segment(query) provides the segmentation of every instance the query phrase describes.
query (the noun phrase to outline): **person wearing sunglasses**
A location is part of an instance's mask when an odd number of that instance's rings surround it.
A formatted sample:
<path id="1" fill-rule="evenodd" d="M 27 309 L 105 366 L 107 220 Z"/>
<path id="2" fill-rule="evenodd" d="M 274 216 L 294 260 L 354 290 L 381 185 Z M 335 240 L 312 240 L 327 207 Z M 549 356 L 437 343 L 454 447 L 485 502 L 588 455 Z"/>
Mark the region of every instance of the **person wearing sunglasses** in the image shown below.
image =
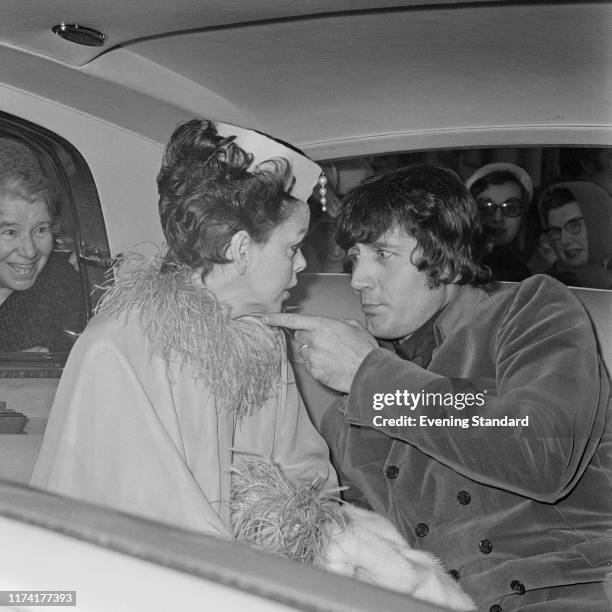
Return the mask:
<path id="1" fill-rule="evenodd" d="M 496 280 L 509 281 L 520 281 L 530 275 L 524 252 L 524 222 L 533 194 L 533 186 L 531 178 L 525 170 L 513 164 L 500 162 L 485 165 L 476 171 L 465 183 L 477 203 L 481 219 L 489 234 L 489 250 L 482 263 L 490 267 Z"/>
<path id="2" fill-rule="evenodd" d="M 612 212 L 588 196 L 588 183 L 558 183 L 545 190 L 539 202 L 539 209 L 543 230 L 538 249 L 539 253 L 547 258 L 552 264 L 546 273 L 569 285 L 609 289 L 612 288 L 612 271 L 607 268 L 606 248 L 612 237 Z"/>

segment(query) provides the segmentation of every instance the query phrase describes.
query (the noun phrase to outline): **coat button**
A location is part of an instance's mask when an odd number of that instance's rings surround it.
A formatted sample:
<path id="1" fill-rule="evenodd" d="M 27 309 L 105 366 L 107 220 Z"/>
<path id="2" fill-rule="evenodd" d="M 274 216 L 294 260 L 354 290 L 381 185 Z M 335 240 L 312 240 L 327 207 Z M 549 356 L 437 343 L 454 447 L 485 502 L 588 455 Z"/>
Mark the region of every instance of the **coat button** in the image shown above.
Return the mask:
<path id="1" fill-rule="evenodd" d="M 510 585 L 510 588 L 517 594 L 524 594 L 526 590 L 524 585 L 521 581 L 517 580 L 513 580 Z"/>
<path id="2" fill-rule="evenodd" d="M 461 577 L 461 576 L 459 571 L 455 569 L 452 569 L 448 571 L 448 574 L 453 577 L 456 581 L 459 581 Z"/>
<path id="3" fill-rule="evenodd" d="M 478 546 L 481 553 L 486 554 L 484 555 L 491 553 L 492 549 L 492 543 L 488 539 L 484 539 L 480 541 Z"/>
<path id="4" fill-rule="evenodd" d="M 386 468 L 385 473 L 386 477 L 389 479 L 396 479 L 399 474 L 399 469 L 396 465 L 391 465 Z"/>
<path id="5" fill-rule="evenodd" d="M 429 528 L 427 524 L 423 523 L 420 523 L 416 525 L 415 532 L 417 536 L 422 537 L 426 536 L 429 532 Z"/>
<path id="6" fill-rule="evenodd" d="M 471 500 L 471 496 L 469 492 L 461 490 L 457 495 L 457 498 L 458 502 L 462 505 L 466 505 L 470 504 Z"/>
<path id="7" fill-rule="evenodd" d="M 503 610 L 501 606 L 497 604 L 493 604 L 489 609 L 489 612 L 503 612 Z"/>

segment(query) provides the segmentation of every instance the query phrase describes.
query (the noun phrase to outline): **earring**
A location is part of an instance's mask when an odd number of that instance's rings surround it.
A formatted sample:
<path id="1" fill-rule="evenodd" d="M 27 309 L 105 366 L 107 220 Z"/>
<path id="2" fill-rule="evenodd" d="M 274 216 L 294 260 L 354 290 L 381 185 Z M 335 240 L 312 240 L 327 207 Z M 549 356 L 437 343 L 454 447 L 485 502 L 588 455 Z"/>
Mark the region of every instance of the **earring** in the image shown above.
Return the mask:
<path id="1" fill-rule="evenodd" d="M 326 196 L 327 192 L 327 188 L 326 188 L 328 181 L 327 177 L 322 173 L 318 179 L 320 200 L 322 211 L 325 212 L 327 211 L 327 205 L 326 207 L 327 201 Z"/>

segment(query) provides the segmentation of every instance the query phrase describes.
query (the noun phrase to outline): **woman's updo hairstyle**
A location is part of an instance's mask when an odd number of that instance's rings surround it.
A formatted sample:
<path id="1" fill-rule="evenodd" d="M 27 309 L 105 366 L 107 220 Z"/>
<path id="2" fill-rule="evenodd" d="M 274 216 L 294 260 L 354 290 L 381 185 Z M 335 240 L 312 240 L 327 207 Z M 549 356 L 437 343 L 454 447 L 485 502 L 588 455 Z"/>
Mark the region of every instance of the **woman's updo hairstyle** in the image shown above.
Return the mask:
<path id="1" fill-rule="evenodd" d="M 209 121 L 193 120 L 178 126 L 165 149 L 160 171 L 157 177 L 160 219 L 168 248 L 164 264 L 183 264 L 193 268 L 203 266 L 203 276 L 212 268 L 213 264 L 228 263 L 225 253 L 234 234 L 244 229 L 255 242 L 266 243 L 273 229 L 289 217 L 298 201 L 287 193 L 288 182 L 291 178 L 291 168 L 284 158 L 270 159 L 248 171 L 254 157 L 236 145 L 233 136 L 225 138 L 219 135 L 214 124 Z"/>

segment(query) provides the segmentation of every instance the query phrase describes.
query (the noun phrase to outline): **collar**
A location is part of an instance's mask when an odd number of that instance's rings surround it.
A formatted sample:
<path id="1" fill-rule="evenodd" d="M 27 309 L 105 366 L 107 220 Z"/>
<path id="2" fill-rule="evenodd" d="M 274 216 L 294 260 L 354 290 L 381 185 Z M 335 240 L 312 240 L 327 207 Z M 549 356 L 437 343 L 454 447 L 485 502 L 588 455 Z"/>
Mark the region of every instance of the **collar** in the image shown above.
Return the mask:
<path id="1" fill-rule="evenodd" d="M 476 306 L 488 299 L 490 295 L 490 289 L 478 288 L 468 285 L 462 285 L 458 289 L 453 299 L 440 311 L 436 315 L 433 324 L 435 340 L 438 347 L 442 342 L 456 327 L 459 322 L 467 317 L 469 313 L 473 312 Z"/>
<path id="2" fill-rule="evenodd" d="M 191 280 L 192 269 L 185 266 L 174 265 L 162 273 L 158 263 L 139 255 L 131 254 L 123 258 L 115 272 L 115 280 L 98 304 L 97 311 L 116 317 L 126 316 L 136 311 L 143 332 L 148 340 L 150 356 L 159 356 L 170 366 L 176 363 L 180 369 L 186 368 L 194 378 L 201 379 L 211 390 L 220 408 L 232 410 L 240 417 L 263 405 L 277 383 L 285 355 L 285 347 L 282 333 L 264 325 L 255 317 L 243 316 L 231 320 L 228 308 L 219 303 L 210 288 L 193 285 Z"/>

